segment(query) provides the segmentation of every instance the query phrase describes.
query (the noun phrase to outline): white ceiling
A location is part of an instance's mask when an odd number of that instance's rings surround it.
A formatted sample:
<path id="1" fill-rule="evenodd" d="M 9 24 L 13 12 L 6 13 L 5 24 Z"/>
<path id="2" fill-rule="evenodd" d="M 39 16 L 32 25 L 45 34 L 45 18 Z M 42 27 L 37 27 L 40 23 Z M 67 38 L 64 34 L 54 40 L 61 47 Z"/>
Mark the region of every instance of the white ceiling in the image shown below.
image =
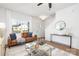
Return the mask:
<path id="1" fill-rule="evenodd" d="M 74 3 L 52 3 L 52 7 L 51 10 L 49 10 L 48 5 L 49 4 L 45 3 L 39 6 L 36 5 L 39 3 L 0 3 L 0 7 L 8 8 L 8 9 L 22 13 L 33 16 L 37 16 L 46 15 L 50 15 L 54 13 L 56 12 L 54 11 L 57 11 L 61 9 L 65 8 L 69 6 L 74 5 Z"/>

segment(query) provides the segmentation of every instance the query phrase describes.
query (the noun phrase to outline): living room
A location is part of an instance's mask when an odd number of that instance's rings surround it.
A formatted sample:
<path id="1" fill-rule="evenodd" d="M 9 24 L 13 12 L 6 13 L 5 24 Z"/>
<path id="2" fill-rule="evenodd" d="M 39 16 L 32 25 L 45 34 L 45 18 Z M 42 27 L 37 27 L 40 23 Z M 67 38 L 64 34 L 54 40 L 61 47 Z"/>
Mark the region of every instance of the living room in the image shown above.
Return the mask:
<path id="1" fill-rule="evenodd" d="M 78 9 L 79 4 L 75 3 L 0 3 L 0 35 L 1 33 L 0 38 L 1 36 L 0 41 L 0 50 L 1 48 L 0 53 L 1 51 L 0 55 L 11 56 L 29 56 L 27 55 L 32 56 L 33 54 L 33 56 L 58 56 L 56 55 L 61 56 L 59 55 L 64 56 L 78 56 L 79 54 L 79 47 L 78 42 L 79 42 L 78 38 L 79 38 L 78 34 L 79 30 L 78 25 L 79 27 L 78 20 L 79 22 L 78 18 L 79 8 Z M 42 53 L 43 51 L 39 54 L 38 52 L 38 55 L 34 55 L 32 52 L 28 53 L 29 51 L 27 53 L 25 46 L 27 46 L 27 45 L 34 48 L 35 46 L 36 50 L 39 46 L 37 43 L 41 41 L 44 41 L 41 43 L 40 44 L 46 43 L 45 44 L 41 49 L 47 49 L 48 53 L 46 55 L 46 51 L 44 54 Z M 50 54 L 51 48 L 53 52 L 52 52 L 53 54 L 51 55 L 51 52 Z M 12 52 L 13 51 L 15 52 Z M 58 53 L 59 52 L 61 53 Z"/>

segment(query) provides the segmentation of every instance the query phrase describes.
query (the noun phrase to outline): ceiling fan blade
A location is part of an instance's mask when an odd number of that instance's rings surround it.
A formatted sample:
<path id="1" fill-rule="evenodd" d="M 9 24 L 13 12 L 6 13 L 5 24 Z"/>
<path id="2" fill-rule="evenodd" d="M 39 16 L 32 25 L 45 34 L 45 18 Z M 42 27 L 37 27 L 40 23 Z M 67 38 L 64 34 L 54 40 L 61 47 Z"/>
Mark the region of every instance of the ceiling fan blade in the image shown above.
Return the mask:
<path id="1" fill-rule="evenodd" d="M 37 4 L 37 6 L 39 6 L 43 4 L 44 3 L 41 3 Z"/>
<path id="2" fill-rule="evenodd" d="M 52 8 L 52 3 L 49 3 L 49 8 Z"/>

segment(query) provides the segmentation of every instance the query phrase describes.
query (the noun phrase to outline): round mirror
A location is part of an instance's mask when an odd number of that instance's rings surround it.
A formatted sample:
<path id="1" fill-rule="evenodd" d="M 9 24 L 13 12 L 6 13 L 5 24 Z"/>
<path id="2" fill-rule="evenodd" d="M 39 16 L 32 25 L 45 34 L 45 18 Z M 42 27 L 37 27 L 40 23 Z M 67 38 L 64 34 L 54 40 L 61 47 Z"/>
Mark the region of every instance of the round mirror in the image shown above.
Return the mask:
<path id="1" fill-rule="evenodd" d="M 63 21 L 59 21 L 55 23 L 57 24 L 55 26 L 57 30 L 62 30 L 66 27 L 66 23 Z"/>

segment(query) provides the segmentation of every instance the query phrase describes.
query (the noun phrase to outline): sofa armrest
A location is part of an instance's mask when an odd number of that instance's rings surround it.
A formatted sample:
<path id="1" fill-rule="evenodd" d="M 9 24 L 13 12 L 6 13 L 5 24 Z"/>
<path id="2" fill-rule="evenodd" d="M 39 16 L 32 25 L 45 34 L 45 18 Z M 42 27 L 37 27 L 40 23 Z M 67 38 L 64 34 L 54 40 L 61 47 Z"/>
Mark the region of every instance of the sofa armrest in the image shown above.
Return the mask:
<path id="1" fill-rule="evenodd" d="M 34 39 L 37 40 L 37 35 L 35 35 L 31 37 Z"/>
<path id="2" fill-rule="evenodd" d="M 16 39 L 14 40 L 8 39 L 8 45 L 9 47 L 13 46 L 17 44 L 17 40 Z"/>
<path id="3" fill-rule="evenodd" d="M 37 38 L 37 35 L 33 35 L 32 37 Z"/>

